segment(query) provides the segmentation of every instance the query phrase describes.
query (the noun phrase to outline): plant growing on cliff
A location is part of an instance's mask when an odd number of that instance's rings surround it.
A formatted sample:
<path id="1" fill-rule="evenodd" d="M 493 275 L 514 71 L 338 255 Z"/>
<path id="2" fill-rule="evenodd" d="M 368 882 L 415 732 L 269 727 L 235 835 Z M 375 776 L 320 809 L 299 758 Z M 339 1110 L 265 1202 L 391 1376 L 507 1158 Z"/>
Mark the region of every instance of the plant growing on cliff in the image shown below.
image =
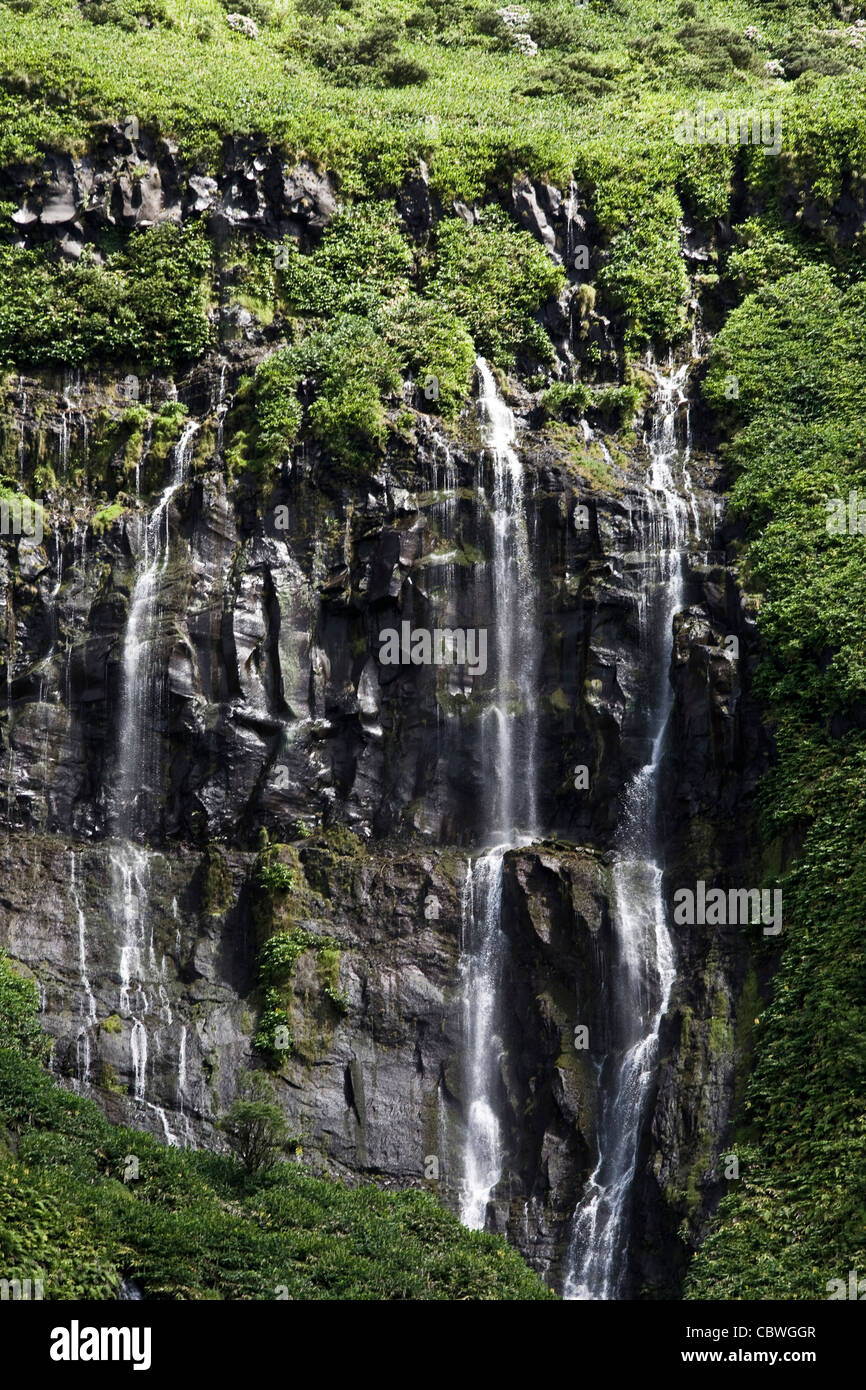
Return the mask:
<path id="1" fill-rule="evenodd" d="M 339 943 L 333 938 L 317 934 L 298 926 L 294 926 L 288 930 L 278 931 L 265 942 L 259 954 L 259 968 L 260 980 L 267 989 L 265 1013 L 277 1009 L 279 996 L 275 991 L 285 987 L 292 978 L 296 964 L 302 955 L 308 951 L 316 953 L 317 971 L 323 992 L 339 1013 L 344 1014 L 348 1007 L 348 1000 L 339 987 L 339 970 L 341 950 Z M 278 1021 L 275 1012 L 271 1022 L 263 1031 L 263 1035 L 269 1040 Z M 269 1045 L 267 1050 L 273 1051 L 273 1047 Z"/>
<path id="2" fill-rule="evenodd" d="M 50 1050 L 49 1043 L 38 1020 L 39 992 L 34 982 L 26 978 L 12 965 L 6 952 L 0 949 L 0 1048 L 14 1049 L 29 1057 L 39 1060 L 46 1058 Z"/>
<path id="3" fill-rule="evenodd" d="M 270 892 L 277 893 L 290 892 L 294 889 L 296 880 L 295 873 L 291 866 L 285 864 L 271 854 L 266 857 L 262 857 L 258 869 L 258 881 L 261 887 Z"/>
<path id="4" fill-rule="evenodd" d="M 31 249 L 0 245 L 0 362 L 38 365 L 63 364 L 67 366 L 128 359 L 143 369 L 166 369 L 199 355 L 211 340 L 211 330 L 205 310 L 211 250 L 200 227 L 181 228 L 169 223 L 144 231 L 133 231 L 124 247 L 110 255 L 102 266 L 82 258 L 77 264 L 54 260 L 40 247 Z"/>
<path id="5" fill-rule="evenodd" d="M 384 309 L 379 320 L 383 333 L 397 354 L 402 372 L 412 375 L 424 398 L 423 406 L 447 419 L 455 416 L 469 396 L 476 352 L 470 332 L 458 316 L 441 305 L 413 294 L 407 294 Z"/>
<path id="6" fill-rule="evenodd" d="M 238 1094 L 229 1111 L 220 1119 L 218 1127 L 225 1137 L 231 1151 L 239 1159 L 247 1173 L 256 1174 L 272 1169 L 290 1145 L 288 1126 L 283 1111 L 273 1102 L 273 1089 L 268 1078 L 259 1072 L 245 1072 L 240 1074 L 238 1081 Z"/>
<path id="7" fill-rule="evenodd" d="M 549 339 L 534 316 L 544 303 L 558 295 L 566 282 L 561 268 L 553 264 L 539 243 L 527 232 L 517 228 L 500 210 L 492 208 L 484 210 L 478 222 L 469 225 L 458 217 L 442 220 L 437 229 L 433 272 L 425 292 L 436 301 L 445 305 L 466 327 L 480 352 L 504 368 L 513 365 L 518 353 L 539 361 L 551 361 L 554 353 Z"/>
<path id="8" fill-rule="evenodd" d="M 286 265 L 279 274 L 282 295 L 291 313 L 315 317 L 329 317 L 340 313 L 367 314 L 377 309 L 382 300 L 391 300 L 408 290 L 414 262 L 412 249 L 401 232 L 398 217 L 391 203 L 372 201 L 349 205 L 328 224 L 315 251 L 304 255 L 290 243 L 285 246 Z"/>

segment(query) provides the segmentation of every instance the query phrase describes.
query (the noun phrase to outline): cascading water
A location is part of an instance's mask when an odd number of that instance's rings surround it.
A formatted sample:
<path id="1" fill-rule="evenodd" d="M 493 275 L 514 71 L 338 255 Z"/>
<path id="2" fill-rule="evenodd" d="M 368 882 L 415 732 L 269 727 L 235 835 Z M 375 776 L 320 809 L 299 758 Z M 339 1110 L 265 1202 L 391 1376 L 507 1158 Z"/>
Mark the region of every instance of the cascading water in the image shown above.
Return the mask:
<path id="1" fill-rule="evenodd" d="M 501 845 L 468 864 L 461 897 L 461 918 L 464 979 L 462 990 L 466 1055 L 465 1076 L 467 1113 L 460 1215 L 462 1222 L 472 1229 L 484 1229 L 489 1196 L 501 1177 L 502 1161 L 501 1133 L 494 1103 L 499 1055 L 496 1027 L 503 948 L 500 920 L 503 857 L 508 845 Z"/>
<path id="2" fill-rule="evenodd" d="M 163 1109 L 147 1099 L 147 1077 L 150 1046 L 147 1017 L 151 1009 L 151 993 L 162 994 L 164 1017 L 166 997 L 161 989 L 152 937 L 148 937 L 150 862 L 149 852 L 132 841 L 139 828 L 139 810 L 146 802 L 153 803 L 160 793 L 161 762 L 158 743 L 162 713 L 164 677 L 158 653 L 161 590 L 169 558 L 169 506 L 188 476 L 197 422 L 187 423 L 175 448 L 170 481 L 143 525 L 141 562 L 133 590 L 122 652 L 122 681 L 118 752 L 115 768 L 116 823 L 121 836 L 111 853 L 112 885 L 110 909 L 119 937 L 119 1009 L 131 1022 L 130 1044 L 134 1098 L 157 1114 L 168 1143 L 176 1143 Z"/>
<path id="3" fill-rule="evenodd" d="M 492 527 L 491 606 L 495 660 L 495 692 L 482 724 L 482 753 L 485 797 L 489 798 L 482 834 L 491 848 L 468 864 L 462 898 L 461 976 L 465 1038 L 464 1102 L 466 1114 L 459 1213 L 464 1224 L 474 1229 L 484 1228 L 489 1199 L 501 1176 L 503 1164 L 502 1130 L 497 1112 L 501 1044 L 500 986 L 508 944 L 500 922 L 504 857 L 508 849 L 531 842 L 536 832 L 536 779 L 538 628 L 525 512 L 523 469 L 514 447 L 516 432 L 514 416 L 500 397 L 487 362 L 478 360 L 483 435 L 494 474 L 489 513 Z"/>
<path id="4" fill-rule="evenodd" d="M 614 950 L 608 975 L 610 1048 L 599 1073 L 600 1110 L 597 1126 L 598 1158 L 574 1217 L 566 1265 L 564 1298 L 612 1300 L 621 1295 L 627 1266 L 629 1205 L 641 1130 L 654 1075 L 659 1030 L 675 975 L 674 955 L 662 892 L 663 865 L 655 831 L 660 765 L 673 694 L 669 679 L 673 620 L 684 601 L 683 552 L 690 539 L 689 518 L 697 519 L 685 453 L 677 445 L 676 414 L 683 402 L 687 365 L 661 375 L 650 363 L 656 379 L 656 396 L 652 430 L 646 442 L 649 456 L 643 550 L 654 571 L 650 595 L 639 605 L 645 661 L 653 676 L 648 693 L 648 761 L 637 771 L 626 789 L 613 873 Z"/>
<path id="5" fill-rule="evenodd" d="M 514 448 L 516 428 L 513 414 L 499 395 L 489 365 L 481 359 L 477 363 L 481 384 L 480 403 L 485 441 L 491 454 L 493 482 L 490 510 L 493 543 L 491 608 L 494 626 L 493 645 L 496 657 L 496 692 L 483 721 L 486 792 L 494 792 L 486 830 L 494 840 L 508 839 L 518 833 L 534 835 L 537 816 L 536 775 L 538 634 L 535 596 L 525 513 L 523 468 Z"/>
<path id="6" fill-rule="evenodd" d="M 161 585 L 169 559 L 169 509 L 171 501 L 184 483 L 188 474 L 197 422 L 188 422 L 174 451 L 171 479 L 144 525 L 142 563 L 133 589 L 123 648 L 120 728 L 121 733 L 116 772 L 116 793 L 120 801 L 119 827 L 122 833 L 131 834 L 137 829 L 135 802 L 140 795 L 152 801 L 159 793 L 159 761 L 156 738 L 162 710 L 163 680 L 154 652 Z"/>
<path id="7" fill-rule="evenodd" d="M 70 895 L 76 911 L 78 934 L 79 962 L 79 976 L 84 998 L 83 1018 L 76 1042 L 77 1064 L 77 1080 L 86 1086 L 90 1079 L 91 1053 L 91 1041 L 97 1018 L 97 1006 L 90 979 L 87 961 L 87 930 L 86 917 L 79 898 L 76 870 L 76 858 L 73 850 L 70 856 Z"/>

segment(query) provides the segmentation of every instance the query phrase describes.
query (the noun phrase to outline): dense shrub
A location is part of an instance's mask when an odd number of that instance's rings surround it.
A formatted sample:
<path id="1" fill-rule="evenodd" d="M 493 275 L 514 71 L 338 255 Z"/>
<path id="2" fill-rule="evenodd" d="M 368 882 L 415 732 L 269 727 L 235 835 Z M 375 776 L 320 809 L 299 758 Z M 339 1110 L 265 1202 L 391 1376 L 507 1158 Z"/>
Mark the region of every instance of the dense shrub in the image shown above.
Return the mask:
<path id="1" fill-rule="evenodd" d="M 157 25 L 170 25 L 175 22 L 164 0 L 83 0 L 81 7 L 84 18 L 96 25 L 108 24 L 132 31 Z"/>
<path id="2" fill-rule="evenodd" d="M 367 202 L 351 206 L 328 225 L 315 252 L 304 256 L 291 245 L 286 248 L 288 264 L 280 273 L 281 293 L 291 312 L 318 317 L 340 313 L 365 314 L 374 311 L 383 299 L 392 298 L 408 290 L 413 264 L 413 252 L 401 232 L 398 218 L 391 203 Z"/>
<path id="3" fill-rule="evenodd" d="M 546 4 L 533 10 L 528 28 L 532 38 L 542 50 L 586 50 L 592 45 L 588 38 L 586 18 L 574 4 Z"/>
<path id="4" fill-rule="evenodd" d="M 518 354 L 543 362 L 552 359 L 551 343 L 533 316 L 542 305 L 561 291 L 565 276 L 528 232 L 518 229 L 496 208 L 483 212 L 480 223 L 469 225 L 457 217 L 443 221 L 437 231 L 434 273 L 426 291 L 430 298 L 446 305 L 466 326 L 480 352 L 505 367 L 513 364 Z"/>
<path id="5" fill-rule="evenodd" d="M 336 25 L 325 31 L 311 35 L 305 46 L 317 66 L 328 73 L 332 81 L 343 86 L 367 85 L 400 87 L 424 82 L 429 74 L 426 66 L 410 55 L 400 51 L 399 44 L 405 27 L 402 18 L 394 14 L 384 13 L 368 27 L 343 29 Z"/>
<path id="6" fill-rule="evenodd" d="M 224 1135 L 231 1151 L 239 1160 L 248 1174 L 255 1175 L 271 1170 L 285 1154 L 290 1144 L 288 1127 L 284 1114 L 274 1102 L 273 1090 L 268 1078 L 262 1072 L 241 1072 L 238 1077 L 236 1098 L 229 1110 L 219 1121 L 219 1129 Z"/>
<path id="7" fill-rule="evenodd" d="M 39 994 L 35 984 L 16 972 L 4 952 L 0 950 L 0 1048 L 13 1048 L 30 1057 L 42 1058 L 47 1053 L 47 1042 L 38 1021 Z"/>
<path id="8" fill-rule="evenodd" d="M 541 68 L 521 88 L 523 94 L 532 97 L 546 97 L 561 95 L 577 102 L 588 102 L 602 97 L 615 89 L 615 84 L 607 75 L 606 64 L 599 62 L 590 55 L 572 54 L 553 65 Z"/>
<path id="9" fill-rule="evenodd" d="M 676 41 L 688 52 L 695 55 L 712 64 L 725 61 L 732 67 L 747 71 L 753 68 L 758 61 L 752 44 L 738 31 L 708 22 L 693 20 L 675 33 Z"/>
<path id="10" fill-rule="evenodd" d="M 380 321 L 386 338 L 397 354 L 402 373 L 411 374 L 422 391 L 426 382 L 428 387 L 426 408 L 449 419 L 457 413 L 469 394 L 476 353 L 472 338 L 462 319 L 434 300 L 424 300 L 412 294 L 403 297 L 385 310 Z"/>
<path id="11" fill-rule="evenodd" d="M 211 331 L 206 314 L 211 248 L 199 230 L 182 230 L 169 223 L 151 230 L 132 233 L 124 249 L 111 255 L 103 266 L 82 262 L 70 264 L 52 262 L 44 251 L 0 246 L 0 362 L 81 365 L 93 362 L 127 360 L 140 367 L 164 369 L 199 355 L 210 341 Z"/>

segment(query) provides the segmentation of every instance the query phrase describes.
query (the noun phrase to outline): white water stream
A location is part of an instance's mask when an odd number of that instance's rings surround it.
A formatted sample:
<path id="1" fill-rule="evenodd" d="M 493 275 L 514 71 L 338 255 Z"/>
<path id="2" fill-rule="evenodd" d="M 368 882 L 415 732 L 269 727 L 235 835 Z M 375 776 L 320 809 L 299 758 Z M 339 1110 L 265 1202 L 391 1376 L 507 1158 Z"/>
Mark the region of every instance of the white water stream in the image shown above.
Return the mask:
<path id="1" fill-rule="evenodd" d="M 501 981 L 508 943 L 501 924 L 503 865 L 507 849 L 531 843 L 536 835 L 537 806 L 536 785 L 538 626 L 525 508 L 523 468 L 515 449 L 516 428 L 513 414 L 501 398 L 487 362 L 477 360 L 483 435 L 492 468 L 493 486 L 489 504 L 492 533 L 491 588 L 492 647 L 496 658 L 494 697 L 483 718 L 482 747 L 485 793 L 491 798 L 482 815 L 482 835 L 491 848 L 468 863 L 462 896 L 461 984 L 463 1001 L 465 1126 L 460 1187 L 460 1218 L 473 1230 L 485 1227 L 489 1199 L 501 1176 L 504 1162 L 502 1126 L 498 1117 L 503 1025 L 500 1015 Z"/>
<path id="2" fill-rule="evenodd" d="M 122 680 L 118 754 L 115 767 L 116 820 L 121 837 L 111 851 L 112 888 L 110 909 L 119 937 L 119 1009 L 131 1023 L 130 1042 L 134 1098 L 156 1113 L 167 1142 L 177 1143 L 163 1108 L 148 1099 L 148 1066 L 154 1050 L 147 1019 L 153 1007 L 168 1025 L 173 1021 L 154 948 L 150 900 L 151 854 L 132 840 L 139 830 L 139 811 L 154 805 L 161 793 L 162 764 L 160 742 L 164 697 L 164 673 L 159 656 L 160 599 L 170 554 L 169 505 L 188 477 L 197 422 L 188 421 L 173 452 L 171 477 L 149 517 L 143 523 L 141 559 L 131 599 L 122 653 Z"/>
<path id="3" fill-rule="evenodd" d="M 690 520 L 698 522 L 687 466 L 688 450 L 679 450 L 675 417 L 683 404 L 687 366 L 663 374 L 656 370 L 656 405 L 648 446 L 649 466 L 646 481 L 646 516 L 642 545 L 652 583 L 647 599 L 639 604 L 642 646 L 651 677 L 647 693 L 649 756 L 626 787 L 613 874 L 614 950 L 608 973 L 608 1013 L 612 1043 L 599 1075 L 598 1158 L 574 1217 L 566 1265 L 564 1298 L 606 1300 L 621 1296 L 627 1268 L 630 1203 L 641 1132 L 655 1075 L 659 1030 L 675 976 L 675 961 L 662 892 L 663 865 L 655 831 L 660 767 L 673 694 L 669 679 L 673 618 L 684 602 L 684 552 L 690 541 Z"/>

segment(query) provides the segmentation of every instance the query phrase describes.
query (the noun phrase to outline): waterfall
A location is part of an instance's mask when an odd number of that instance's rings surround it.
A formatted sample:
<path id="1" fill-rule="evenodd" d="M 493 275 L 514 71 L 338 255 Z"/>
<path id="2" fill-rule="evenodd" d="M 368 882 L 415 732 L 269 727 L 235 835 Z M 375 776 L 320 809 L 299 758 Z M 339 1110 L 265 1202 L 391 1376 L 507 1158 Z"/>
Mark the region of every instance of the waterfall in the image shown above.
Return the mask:
<path id="1" fill-rule="evenodd" d="M 148 1049 L 147 1029 L 142 1017 L 149 1009 L 149 999 L 144 984 L 146 945 L 144 933 L 148 901 L 149 860 L 146 852 L 127 841 L 121 843 L 112 850 L 110 858 L 112 877 L 112 906 L 119 909 L 121 932 L 119 963 L 119 1007 L 121 1012 L 130 1016 L 132 1021 L 131 1047 L 135 1099 L 143 1100 L 145 1096 Z"/>
<path id="2" fill-rule="evenodd" d="M 460 1220 L 471 1229 L 484 1229 L 489 1196 L 501 1176 L 502 1161 L 500 1128 L 492 1101 L 496 1083 L 501 1042 L 495 1034 L 502 959 L 500 917 L 502 880 L 502 860 L 507 846 L 500 846 L 469 862 L 461 896 L 462 956 L 462 989 L 466 1058 L 466 1091 L 467 1113 L 463 1179 L 460 1204 Z"/>
<path id="3" fill-rule="evenodd" d="M 137 828 L 135 802 L 141 795 L 152 800 L 158 796 L 160 761 L 157 749 L 157 736 L 163 704 L 163 675 L 155 658 L 161 582 L 169 560 L 169 505 L 188 475 L 197 423 L 188 421 L 174 450 L 171 479 L 143 527 L 143 558 L 133 589 L 123 647 L 121 707 L 119 724 L 120 742 L 116 773 L 116 792 L 121 802 L 120 823 L 123 832 L 134 833 Z"/>
<path id="4" fill-rule="evenodd" d="M 228 412 L 229 406 L 226 400 L 226 387 L 227 365 L 224 361 L 220 369 L 219 382 L 216 401 L 214 406 L 217 423 L 215 446 L 215 453 L 220 456 L 223 450 L 225 417 Z"/>
<path id="5" fill-rule="evenodd" d="M 535 591 L 525 514 L 523 469 L 514 447 L 516 432 L 514 416 L 499 395 L 487 362 L 477 359 L 481 384 L 480 403 L 484 436 L 492 460 L 493 486 L 490 508 L 493 541 L 491 610 L 494 626 L 493 645 L 496 656 L 496 695 L 483 720 L 485 792 L 495 795 L 485 828 L 495 841 L 512 839 L 517 833 L 534 834 L 537 816 L 535 771 L 537 728 L 536 686 L 539 655 Z M 490 722 L 494 725 L 493 737 L 487 742 Z"/>
<path id="6" fill-rule="evenodd" d="M 501 1052 L 500 987 L 507 955 L 507 939 L 501 924 L 504 857 L 508 849 L 531 843 L 537 834 L 536 763 L 537 721 L 536 685 L 539 654 L 538 622 L 525 509 L 523 468 L 515 450 L 515 417 L 498 394 L 492 373 L 484 359 L 478 359 L 482 432 L 492 468 L 490 507 L 492 550 L 490 570 L 495 686 L 492 700 L 481 721 L 485 808 L 481 830 L 486 844 L 494 846 L 468 863 L 462 893 L 461 992 L 463 1001 L 465 1126 L 460 1189 L 460 1216 L 465 1225 L 477 1230 L 485 1226 L 489 1199 L 501 1177 L 504 1161 L 502 1128 L 498 1115 Z"/>
<path id="7" fill-rule="evenodd" d="M 673 618 L 684 602 L 683 552 L 689 541 L 694 498 L 687 470 L 687 453 L 679 451 L 676 434 L 676 412 L 683 403 L 687 365 L 660 374 L 650 363 L 656 379 L 656 402 L 648 448 L 644 549 L 654 568 L 653 580 L 647 600 L 639 604 L 642 644 L 651 680 L 647 696 L 648 760 L 634 775 L 625 792 L 613 870 L 613 955 L 608 976 L 610 1049 L 600 1068 L 597 1162 L 574 1216 L 566 1262 L 565 1299 L 614 1299 L 621 1296 L 627 1267 L 629 1205 L 642 1126 L 654 1078 L 659 1030 L 675 975 L 674 955 L 662 892 L 663 866 L 655 828 L 661 759 L 674 694 L 669 680 Z"/>
<path id="8" fill-rule="evenodd" d="M 158 743 L 163 710 L 164 675 L 159 658 L 160 594 L 169 559 L 169 505 L 188 477 L 197 422 L 188 421 L 173 452 L 171 477 L 149 517 L 143 522 L 141 558 L 132 594 L 122 653 L 122 682 L 114 792 L 117 804 L 116 821 L 122 837 L 111 850 L 112 891 L 108 908 L 119 934 L 119 1010 L 131 1022 L 130 1046 L 134 1099 L 155 1113 L 168 1143 L 177 1144 L 163 1108 L 147 1099 L 147 1079 L 152 1045 L 146 1018 L 151 1010 L 151 992 L 160 997 L 164 1016 L 168 1000 L 161 985 L 150 924 L 150 856 L 148 850 L 135 844 L 132 838 L 139 832 L 139 805 L 155 802 L 161 791 L 161 762 Z"/>

